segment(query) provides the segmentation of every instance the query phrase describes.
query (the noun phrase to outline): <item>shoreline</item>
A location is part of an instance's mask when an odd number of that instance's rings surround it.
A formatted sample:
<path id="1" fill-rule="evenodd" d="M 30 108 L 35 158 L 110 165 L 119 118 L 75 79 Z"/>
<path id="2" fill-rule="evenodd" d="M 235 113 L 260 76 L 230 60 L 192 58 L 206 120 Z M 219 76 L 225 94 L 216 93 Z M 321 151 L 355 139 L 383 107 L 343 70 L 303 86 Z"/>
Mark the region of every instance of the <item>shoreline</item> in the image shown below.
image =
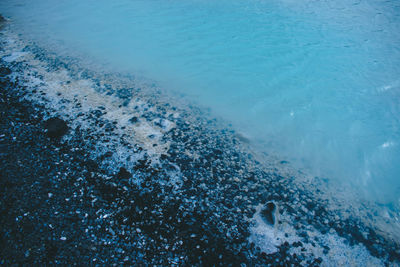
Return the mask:
<path id="1" fill-rule="evenodd" d="M 337 219 L 338 215 L 328 209 L 325 203 L 297 187 L 292 178 L 282 176 L 274 170 L 267 170 L 251 154 L 241 150 L 241 141 L 229 130 L 215 127 L 215 122 L 186 116 L 185 111 L 167 104 L 161 105 L 148 100 L 138 88 L 109 87 L 102 79 L 96 80 L 83 69 L 73 73 L 66 62 L 48 60 L 45 55 L 31 52 L 29 45 L 13 52 L 6 51 L 6 40 L 1 35 L 1 63 L 2 101 L 8 105 L 2 112 L 2 144 L 8 148 L 1 159 L 1 173 L 6 184 L 20 196 L 5 213 L 5 223 L 12 231 L 4 226 L 3 235 L 20 238 L 24 235 L 49 239 L 39 244 L 28 239 L 27 244 L 34 244 L 34 249 L 17 248 L 18 257 L 13 258 L 11 253 L 2 255 L 1 262 L 9 265 L 21 255 L 35 263 L 71 263 L 92 261 L 96 258 L 97 263 L 188 264 L 205 264 L 209 263 L 232 264 L 245 263 L 249 265 L 265 264 L 326 265 L 349 264 L 348 260 L 355 260 L 357 264 L 370 262 L 397 265 L 400 255 L 399 244 L 383 237 L 355 218 Z M 56 116 L 66 121 L 69 127 L 68 133 L 58 141 L 46 136 L 44 121 Z M 18 157 L 23 157 L 22 166 L 27 167 L 23 181 L 14 186 L 14 180 L 18 180 Z M 39 212 L 33 216 L 34 206 L 23 212 L 16 209 L 24 207 L 21 200 L 39 206 Z M 277 212 L 271 226 L 268 219 L 272 213 L 265 206 L 271 202 L 275 203 Z M 40 226 L 46 234 L 36 232 L 31 220 L 41 219 Z M 24 186 L 52 183 L 32 192 Z M 8 201 L 8 190 L 2 189 L 2 206 Z M 52 217 L 49 212 L 53 208 L 61 210 L 60 216 Z M 22 228 L 12 224 L 17 219 L 24 223 Z M 60 234 L 63 230 L 71 233 L 72 238 Z M 41 172 L 41 180 L 35 178 L 35 172 Z M 77 247 L 65 247 L 69 240 Z M 36 161 L 41 163 L 38 169 L 33 168 Z M 84 251 L 91 256 L 77 255 Z M 22 147 L 27 153 L 19 153 Z M 31 138 L 33 142 L 25 144 Z"/>

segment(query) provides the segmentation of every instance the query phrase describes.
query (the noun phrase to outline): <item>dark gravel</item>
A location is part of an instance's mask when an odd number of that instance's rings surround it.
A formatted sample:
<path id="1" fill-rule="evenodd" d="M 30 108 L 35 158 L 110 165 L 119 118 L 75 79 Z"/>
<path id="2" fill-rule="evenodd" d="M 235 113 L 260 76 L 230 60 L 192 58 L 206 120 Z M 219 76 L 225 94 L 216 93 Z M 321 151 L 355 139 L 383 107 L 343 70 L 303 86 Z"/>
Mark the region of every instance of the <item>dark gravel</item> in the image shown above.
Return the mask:
<path id="1" fill-rule="evenodd" d="M 60 140 L 58 129 L 65 133 L 65 121 L 53 118 L 50 122 L 57 122 L 57 135 L 49 135 L 49 120 L 44 120 L 41 107 L 24 100 L 19 87 L 2 75 L 0 82 L 1 87 L 0 94 L 0 145 L 1 149 L 0 158 L 0 213 L 1 236 L 0 243 L 0 260 L 2 265 L 37 265 L 47 264 L 80 265 L 93 263 L 106 264 L 158 264 L 167 265 L 175 263 L 186 264 L 206 264 L 237 265 L 245 262 L 264 263 L 275 260 L 256 251 L 254 247 L 246 247 L 245 239 L 248 235 L 247 223 L 241 223 L 229 238 L 225 235 L 226 225 L 244 217 L 232 218 L 228 216 L 215 220 L 214 210 L 208 207 L 202 199 L 203 203 L 196 208 L 186 201 L 187 196 L 176 195 L 170 186 L 161 187 L 157 179 L 165 179 L 163 171 L 149 167 L 145 161 L 139 162 L 135 172 L 147 176 L 140 189 L 128 181 L 132 174 L 123 167 L 113 176 L 100 169 L 95 161 L 89 160 L 87 156 L 90 151 L 76 150 Z M 207 196 L 207 192 L 193 188 L 191 193 L 200 198 Z M 286 258 L 287 248 L 283 247 L 281 251 L 282 259 Z M 8 74 L 9 70 L 2 68 L 1 73 Z M 81 139 L 76 135 L 75 140 Z"/>
<path id="2" fill-rule="evenodd" d="M 336 214 L 327 210 L 326 203 L 295 187 L 292 177 L 283 177 L 274 170 L 265 170 L 251 155 L 235 149 L 240 140 L 227 130 L 214 130 L 214 121 L 190 123 L 181 118 L 175 119 L 176 126 L 163 137 L 171 142 L 169 150 L 161 156 L 159 164 L 153 164 L 148 156 L 141 157 L 133 167 L 126 167 L 124 162 L 111 162 L 119 168 L 115 172 L 105 167 L 114 151 L 109 151 L 94 158 L 95 140 L 109 141 L 108 136 L 115 134 L 116 124 L 101 118 L 105 109 L 100 107 L 89 114 L 73 114 L 72 118 L 85 117 L 98 127 L 104 129 L 104 133 L 71 127 L 72 122 L 55 115 L 57 111 L 23 98 L 27 92 L 23 84 L 10 78 L 10 74 L 23 68 L 24 64 L 16 65 L 0 62 L 0 233 L 0 265 L 41 265 L 45 264 L 78 265 L 96 264 L 103 265 L 215 265 L 226 266 L 255 265 L 286 266 L 297 265 L 318 266 L 323 264 L 323 258 L 307 253 L 306 246 L 321 246 L 325 255 L 331 249 L 314 237 L 310 237 L 305 229 L 310 225 L 324 234 L 333 229 L 351 245 L 363 244 L 371 254 L 382 259 L 388 264 L 398 263 L 400 252 L 398 243 L 385 239 L 356 218 L 335 219 Z M 267 254 L 249 240 L 251 223 L 248 219 L 253 217 L 259 204 L 263 206 L 261 214 L 267 224 L 274 225 L 282 223 L 275 217 L 275 213 L 285 214 L 293 219 L 292 223 L 302 241 L 282 243 L 274 254 Z M 134 125 L 143 120 L 153 120 L 160 117 L 160 127 L 164 113 L 161 109 L 130 120 Z M 171 175 L 178 167 L 182 175 L 182 184 L 177 190 L 170 181 Z M 132 155 L 142 154 L 145 149 L 136 144 L 132 148 Z M 69 65 L 62 62 L 52 62 L 55 69 Z M 127 94 L 116 91 L 117 96 L 125 99 Z M 298 249 L 299 253 L 292 253 L 291 249 Z"/>

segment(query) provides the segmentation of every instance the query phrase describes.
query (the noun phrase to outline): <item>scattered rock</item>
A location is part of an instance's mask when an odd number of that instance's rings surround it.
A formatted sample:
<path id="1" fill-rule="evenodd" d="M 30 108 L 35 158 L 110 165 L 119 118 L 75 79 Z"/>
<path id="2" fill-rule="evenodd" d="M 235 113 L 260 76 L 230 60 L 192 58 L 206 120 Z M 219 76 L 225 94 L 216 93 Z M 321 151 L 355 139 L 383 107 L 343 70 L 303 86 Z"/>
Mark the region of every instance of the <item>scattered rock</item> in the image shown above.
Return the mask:
<path id="1" fill-rule="evenodd" d="M 97 162 L 91 159 L 87 159 L 86 162 L 86 167 L 88 171 L 94 171 L 98 169 L 98 167 L 99 167 Z"/>
<path id="2" fill-rule="evenodd" d="M 137 123 L 138 122 L 138 118 L 135 116 L 130 119 L 128 120 L 132 123 Z"/>
<path id="3" fill-rule="evenodd" d="M 11 70 L 9 68 L 5 67 L 0 67 L 0 76 L 3 77 L 7 75 L 11 74 Z M 1 22 L 1 17 L 0 19 L 0 24 Z"/>
<path id="4" fill-rule="evenodd" d="M 291 245 L 294 247 L 302 247 L 303 245 L 303 243 L 299 241 L 295 242 Z"/>
<path id="5" fill-rule="evenodd" d="M 68 129 L 67 123 L 63 120 L 59 118 L 55 117 L 48 119 L 45 123 L 45 127 L 47 130 L 47 135 L 52 138 L 60 138 L 67 133 L 69 128 Z"/>
<path id="6" fill-rule="evenodd" d="M 130 172 L 128 171 L 123 167 L 121 167 L 117 175 L 118 178 L 123 179 L 128 179 L 132 176 Z"/>
<path id="7" fill-rule="evenodd" d="M 269 224 L 270 225 L 274 225 L 276 220 L 275 215 L 276 209 L 276 205 L 272 202 L 268 202 L 265 206 L 261 211 L 261 215 L 265 222 Z"/>

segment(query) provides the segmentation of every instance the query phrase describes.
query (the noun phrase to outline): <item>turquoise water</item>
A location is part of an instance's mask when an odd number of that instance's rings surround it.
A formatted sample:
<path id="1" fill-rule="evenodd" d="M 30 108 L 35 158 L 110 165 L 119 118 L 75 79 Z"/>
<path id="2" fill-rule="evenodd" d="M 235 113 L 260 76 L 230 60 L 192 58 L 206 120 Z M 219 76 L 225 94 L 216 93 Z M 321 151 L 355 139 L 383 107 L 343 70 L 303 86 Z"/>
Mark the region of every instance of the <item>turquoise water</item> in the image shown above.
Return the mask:
<path id="1" fill-rule="evenodd" d="M 323 1 L 299 0 L 121 0 L 117 1 L 101 0 L 92 1 L 72 0 L 2 0 L 0 4 L 0 12 L 12 19 L 15 27 L 44 47 L 48 46 L 64 54 L 86 54 L 98 60 L 98 64 L 142 75 L 158 82 L 159 86 L 167 91 L 184 93 L 190 99 L 210 108 L 218 115 L 232 122 L 237 130 L 247 136 L 258 149 L 276 155 L 313 174 L 339 181 L 350 182 L 359 192 L 379 202 L 400 205 L 400 1 L 327 0 Z"/>

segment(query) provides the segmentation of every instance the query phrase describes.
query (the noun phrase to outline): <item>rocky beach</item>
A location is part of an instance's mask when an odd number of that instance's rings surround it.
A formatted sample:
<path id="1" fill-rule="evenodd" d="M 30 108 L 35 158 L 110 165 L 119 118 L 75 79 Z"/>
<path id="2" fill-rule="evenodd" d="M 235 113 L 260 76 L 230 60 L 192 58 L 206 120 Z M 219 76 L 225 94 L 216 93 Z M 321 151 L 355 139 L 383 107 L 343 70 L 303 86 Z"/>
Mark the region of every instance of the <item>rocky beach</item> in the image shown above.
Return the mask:
<path id="1" fill-rule="evenodd" d="M 387 227 L 392 221 L 383 219 L 378 228 L 366 219 L 374 210 L 354 204 L 359 213 L 340 208 L 333 202 L 324 198 L 326 193 L 298 182 L 284 160 L 265 163 L 252 152 L 246 139 L 228 126 L 205 114 L 201 109 L 169 100 L 151 86 L 143 87 L 133 79 L 117 74 L 101 73 L 82 67 L 76 60 L 60 57 L 20 38 L 4 25 L 0 37 L 0 144 L 1 236 L 0 264 L 5 266 L 20 265 L 164 265 L 275 266 L 400 266 L 400 246 L 396 235 Z M 323 182 L 318 176 L 314 181 Z"/>

